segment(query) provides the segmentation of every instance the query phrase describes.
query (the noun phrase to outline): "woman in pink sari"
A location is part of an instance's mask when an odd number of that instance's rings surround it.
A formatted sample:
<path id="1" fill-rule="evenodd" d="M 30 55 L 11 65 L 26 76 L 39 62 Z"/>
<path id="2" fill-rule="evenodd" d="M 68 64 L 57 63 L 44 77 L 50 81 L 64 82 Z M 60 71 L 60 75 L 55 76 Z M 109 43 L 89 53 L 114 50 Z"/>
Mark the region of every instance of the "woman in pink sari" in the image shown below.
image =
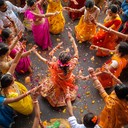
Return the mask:
<path id="1" fill-rule="evenodd" d="M 50 37 L 49 28 L 49 24 L 47 19 L 46 18 L 46 17 L 53 16 L 59 14 L 59 12 L 51 13 L 43 14 L 43 11 L 41 7 L 38 3 L 37 1 L 37 4 L 35 0 L 28 0 L 27 3 L 27 4 L 29 8 L 29 13 L 27 14 L 27 18 L 32 20 L 33 24 L 32 22 L 32 30 L 35 42 L 43 49 L 41 50 L 45 50 L 49 48 L 50 47 L 52 47 L 52 43 Z"/>
<path id="2" fill-rule="evenodd" d="M 16 54 L 20 51 L 21 47 L 21 44 L 23 44 L 23 42 L 21 43 L 20 41 L 16 40 L 16 41 L 13 40 L 14 36 L 13 38 L 13 33 L 8 29 L 3 29 L 1 35 L 2 39 L 4 42 L 5 43 L 9 46 L 10 54 L 10 56 L 13 60 L 15 58 Z M 31 51 L 33 51 L 34 47 L 30 50 L 26 51 L 26 50 L 25 48 L 22 54 L 22 58 L 20 58 L 20 60 L 16 67 L 16 69 L 15 69 L 17 73 L 22 73 L 20 74 L 24 73 L 28 72 L 26 71 L 32 72 L 31 65 L 30 57 L 27 55 L 30 55 Z M 18 39 L 20 38 L 19 36 Z"/>

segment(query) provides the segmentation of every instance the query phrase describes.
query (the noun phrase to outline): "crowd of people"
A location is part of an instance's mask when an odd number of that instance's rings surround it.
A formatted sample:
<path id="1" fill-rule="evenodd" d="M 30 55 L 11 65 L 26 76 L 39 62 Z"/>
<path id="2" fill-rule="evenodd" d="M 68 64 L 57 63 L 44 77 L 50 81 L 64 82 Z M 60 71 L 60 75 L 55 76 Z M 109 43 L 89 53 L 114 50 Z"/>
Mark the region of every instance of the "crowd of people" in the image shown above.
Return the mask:
<path id="1" fill-rule="evenodd" d="M 126 125 L 128 125 L 128 86 L 124 84 L 118 79 L 120 75 L 127 66 L 128 62 L 128 42 L 127 44 L 128 37 L 127 33 L 128 19 L 128 0 L 121 1 L 117 0 L 72 0 L 64 1 L 69 3 L 68 6 L 63 7 L 61 1 L 61 0 L 18 0 L 16 1 L 0 0 L 0 89 L 0 127 L 5 128 L 11 128 L 14 123 L 14 119 L 17 112 L 24 115 L 28 115 L 35 112 L 35 116 L 32 128 L 36 128 L 40 127 L 43 128 L 47 127 L 52 128 L 69 128 L 67 127 L 76 128 L 122 128 Z M 83 80 L 87 80 L 92 79 L 94 86 L 99 92 L 105 103 L 105 106 L 99 115 L 90 112 L 85 114 L 83 118 L 83 124 L 78 123 L 73 111 L 72 101 L 76 99 L 79 87 L 76 83 L 76 78 Z M 103 66 L 96 69 L 89 67 L 87 76 L 83 75 L 81 69 L 78 73 L 78 75 L 74 75 L 73 72 L 79 62 L 79 52 L 77 47 L 77 43 L 90 43 L 90 50 L 97 50 L 96 55 L 100 57 L 111 56 L 103 65 Z M 22 75 L 28 73 L 32 74 L 32 65 L 30 57 L 30 53 L 34 53 L 36 57 L 40 59 L 43 63 L 47 65 L 48 69 L 50 75 L 46 76 L 39 85 L 29 90 L 27 88 L 23 83 L 18 81 L 15 73 Z M 55 120 L 53 124 L 49 124 L 48 126 L 44 126 L 41 120 L 40 113 L 40 108 L 38 100 L 38 96 L 41 96 L 47 99 L 49 103 L 52 107 L 59 107 L 66 106 L 70 115 L 68 119 Z M 74 51 L 74 54 L 71 53 L 69 48 L 60 52 L 58 57 L 54 56 L 55 52 L 63 46 L 63 42 L 59 43 L 56 47 L 53 47 L 50 34 L 60 34 L 64 31 L 66 21 L 63 14 L 64 10 L 74 22 L 76 19 L 80 21 L 74 28 L 75 38 L 69 30 L 68 33 L 68 38 Z M 24 34 L 28 32 L 27 29 L 32 32 L 35 44 L 31 49 L 26 50 L 27 40 L 23 38 Z M 50 59 L 45 58 L 37 51 L 37 47 L 40 47 L 43 52 L 50 49 L 49 56 Z M 104 13 L 105 17 L 103 24 L 98 22 L 98 20 L 100 13 Z M 113 90 L 109 96 L 107 93 L 105 88 L 113 88 Z M 19 13 L 22 13 L 22 21 L 19 17 Z M 46 10 L 42 9 L 45 3 Z"/>

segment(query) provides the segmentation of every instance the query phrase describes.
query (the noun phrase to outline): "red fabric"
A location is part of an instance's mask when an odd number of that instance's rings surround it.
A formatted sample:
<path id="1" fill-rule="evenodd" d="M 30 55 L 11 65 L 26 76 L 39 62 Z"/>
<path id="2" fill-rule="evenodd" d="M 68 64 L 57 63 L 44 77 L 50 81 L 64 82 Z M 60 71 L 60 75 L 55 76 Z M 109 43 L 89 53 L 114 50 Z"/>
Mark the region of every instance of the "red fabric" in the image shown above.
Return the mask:
<path id="1" fill-rule="evenodd" d="M 75 5 L 74 2 L 70 1 L 69 3 L 69 7 L 76 9 L 79 9 L 83 7 L 85 3 L 85 0 L 76 0 L 78 3 L 78 5 Z M 73 12 L 69 12 L 69 15 L 73 21 L 74 20 L 79 18 L 85 13 L 83 12 L 77 13 Z"/>

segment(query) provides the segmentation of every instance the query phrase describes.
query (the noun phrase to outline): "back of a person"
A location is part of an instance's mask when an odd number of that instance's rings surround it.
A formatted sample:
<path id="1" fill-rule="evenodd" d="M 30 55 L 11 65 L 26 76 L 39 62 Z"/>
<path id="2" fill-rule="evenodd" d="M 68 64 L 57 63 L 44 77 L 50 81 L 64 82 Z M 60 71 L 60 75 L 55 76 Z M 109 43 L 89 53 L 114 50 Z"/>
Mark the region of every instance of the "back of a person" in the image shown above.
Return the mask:
<path id="1" fill-rule="evenodd" d="M 99 126 L 101 126 L 103 128 L 120 128 L 128 123 L 128 119 L 127 114 L 128 116 L 128 110 L 127 106 L 128 102 L 127 102 L 124 100 L 122 100 L 118 99 L 114 91 L 105 99 L 106 103 L 106 104 L 103 110 L 100 115 L 100 119 Z"/>

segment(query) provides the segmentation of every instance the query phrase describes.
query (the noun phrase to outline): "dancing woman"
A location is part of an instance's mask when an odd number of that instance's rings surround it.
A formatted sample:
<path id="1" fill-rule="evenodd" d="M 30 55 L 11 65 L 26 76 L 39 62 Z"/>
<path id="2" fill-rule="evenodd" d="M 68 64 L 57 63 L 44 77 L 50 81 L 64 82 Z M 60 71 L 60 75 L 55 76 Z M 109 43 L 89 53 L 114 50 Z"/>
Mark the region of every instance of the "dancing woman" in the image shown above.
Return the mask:
<path id="1" fill-rule="evenodd" d="M 85 42 L 83 41 L 88 41 L 93 37 L 96 32 L 96 25 L 91 22 L 90 16 L 91 16 L 95 19 L 97 19 L 100 12 L 100 9 L 97 7 L 95 5 L 93 0 L 88 0 L 85 2 L 85 6 L 80 9 L 73 9 L 68 7 L 64 7 L 64 9 L 68 10 L 70 12 L 80 12 L 84 11 L 84 15 L 81 18 L 78 24 L 78 25 L 75 26 L 76 39 L 80 41 L 80 43 Z"/>
<path id="2" fill-rule="evenodd" d="M 76 97 L 77 87 L 74 82 L 75 82 L 75 76 L 73 75 L 73 71 L 76 66 L 78 62 L 78 50 L 74 39 L 71 34 L 72 33 L 68 33 L 69 38 L 72 43 L 73 47 L 75 52 L 73 56 L 71 57 L 70 53 L 67 51 L 62 51 L 59 55 L 59 59 L 55 61 L 56 60 L 50 61 L 49 61 L 41 56 L 35 50 L 35 53 L 41 60 L 42 61 L 47 64 L 51 75 L 49 76 L 51 77 L 46 77 L 43 81 L 44 84 L 46 89 L 45 93 L 43 92 L 42 91 L 42 96 L 47 98 L 47 99 L 52 106 L 55 107 L 65 106 L 66 104 L 66 99 L 70 96 L 66 94 L 70 94 L 71 101 L 75 100 Z M 69 92 L 71 93 L 66 93 Z"/>
<path id="3" fill-rule="evenodd" d="M 49 29 L 49 25 L 48 21 L 46 17 L 54 16 L 59 14 L 59 12 L 51 13 L 49 13 L 43 14 L 43 12 L 42 8 L 40 8 L 39 4 L 37 4 L 35 0 L 28 0 L 27 3 L 27 4 L 29 8 L 29 14 L 28 12 L 27 18 L 32 20 L 33 24 L 32 26 L 32 30 L 35 42 L 43 49 L 41 50 L 45 50 L 49 48 L 47 47 L 52 47 L 52 43 L 50 37 Z"/>
<path id="4" fill-rule="evenodd" d="M 100 29 L 99 29 L 97 33 L 96 33 L 92 39 L 92 44 L 102 47 L 112 50 L 114 50 L 117 45 L 116 40 L 117 42 L 117 37 L 116 35 L 109 32 L 104 31 L 102 28 Z M 122 23 L 120 18 L 118 14 L 118 9 L 116 5 L 111 5 L 108 10 L 108 12 L 107 16 L 104 21 L 104 26 L 108 28 L 110 28 L 117 31 L 119 28 L 121 24 Z M 108 56 L 109 54 L 101 50 L 98 50 L 96 54 L 98 56 Z"/>

